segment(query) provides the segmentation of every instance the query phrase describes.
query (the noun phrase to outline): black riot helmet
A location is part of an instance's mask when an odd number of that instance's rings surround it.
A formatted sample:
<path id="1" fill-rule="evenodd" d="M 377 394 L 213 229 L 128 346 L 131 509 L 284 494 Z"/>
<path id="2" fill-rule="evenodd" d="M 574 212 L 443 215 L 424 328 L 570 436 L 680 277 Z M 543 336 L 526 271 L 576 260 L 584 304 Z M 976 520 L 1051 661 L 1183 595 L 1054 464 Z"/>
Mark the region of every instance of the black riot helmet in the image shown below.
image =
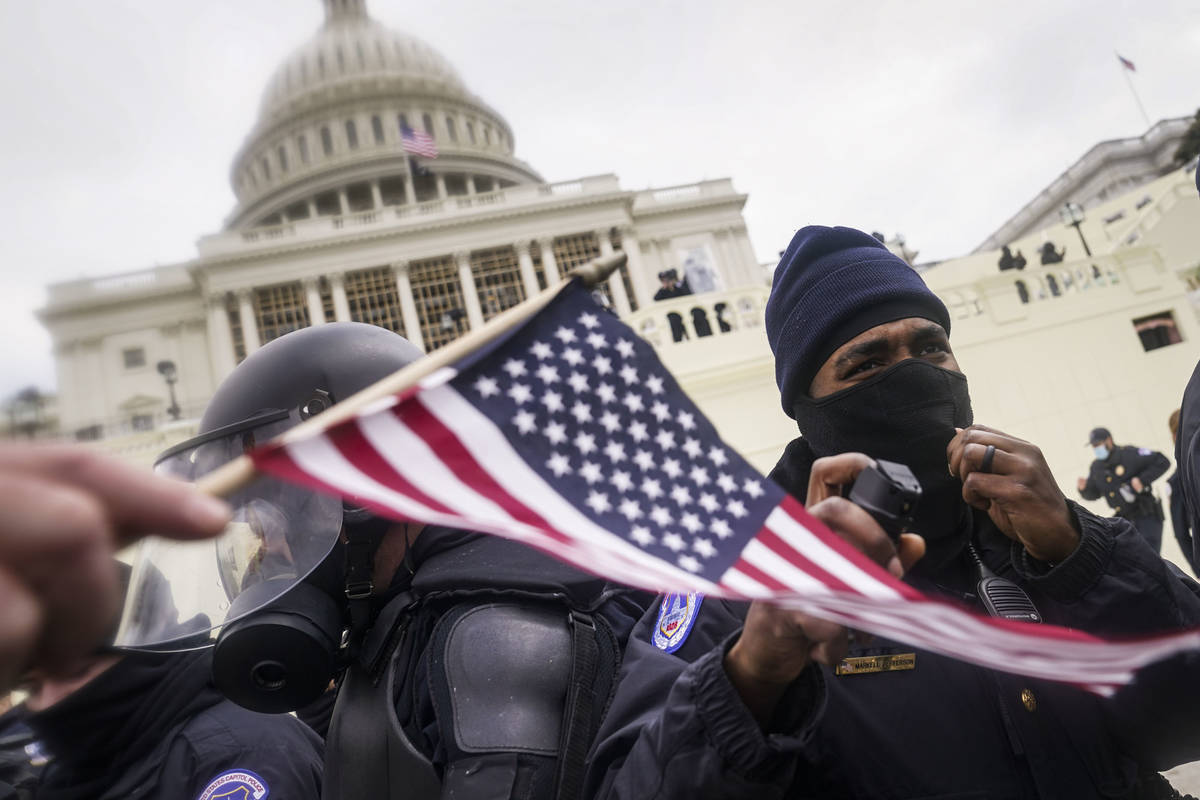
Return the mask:
<path id="1" fill-rule="evenodd" d="M 217 540 L 189 544 L 154 538 L 140 545 L 116 645 L 156 649 L 196 645 L 195 629 L 182 638 L 178 618 L 211 618 L 220 631 L 206 642 L 215 646 L 213 671 L 216 684 L 230 699 L 256 711 L 274 712 L 294 710 L 317 698 L 331 679 L 346 623 L 346 549 L 369 556 L 390 524 L 343 500 L 263 476 L 227 499 L 235 511 L 230 525 Z M 249 356 L 222 382 L 202 417 L 197 436 L 165 451 L 156 462 L 155 471 L 191 482 L 419 358 L 421 351 L 401 336 L 370 324 L 341 322 L 307 328 L 281 336 Z M 140 578 L 153 573 L 167 579 L 171 592 L 150 591 Z"/>

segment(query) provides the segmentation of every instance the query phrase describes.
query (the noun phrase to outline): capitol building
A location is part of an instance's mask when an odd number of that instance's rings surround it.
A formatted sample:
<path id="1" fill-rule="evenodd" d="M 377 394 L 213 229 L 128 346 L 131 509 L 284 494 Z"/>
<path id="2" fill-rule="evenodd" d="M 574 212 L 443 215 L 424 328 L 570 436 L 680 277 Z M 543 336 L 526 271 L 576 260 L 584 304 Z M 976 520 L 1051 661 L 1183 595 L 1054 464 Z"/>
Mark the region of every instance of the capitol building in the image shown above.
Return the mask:
<path id="1" fill-rule="evenodd" d="M 741 212 L 746 200 L 728 179 L 639 191 L 627 190 L 611 173 L 547 184 L 532 165 L 517 157 L 515 134 L 500 112 L 472 92 L 452 64 L 426 42 L 381 25 L 369 16 L 365 0 L 325 0 L 325 25 L 281 63 L 265 85 L 257 121 L 234 158 L 229 176 L 237 201 L 219 232 L 199 238 L 196 258 L 182 263 L 51 285 L 40 318 L 52 335 L 58 380 L 57 417 L 61 434 L 81 440 L 106 440 L 173 427 L 171 422 L 196 419 L 218 384 L 242 359 L 265 343 L 294 329 L 345 319 L 376 324 L 404 335 L 428 353 L 560 280 L 575 266 L 617 250 L 627 254 L 627 264 L 602 287 L 605 302 L 624 318 L 649 308 L 663 269 L 686 271 L 700 288 L 764 287 L 763 272 L 753 253 Z M 700 333 L 729 330 L 738 323 L 733 305 L 697 315 Z M 414 155 L 413 134 L 431 139 L 437 154 Z M 745 320 L 762 318 L 760 296 L 739 307 Z M 152 450 L 162 441 L 143 438 Z"/>
<path id="2" fill-rule="evenodd" d="M 390 328 L 431 352 L 563 278 L 570 269 L 598 256 L 623 250 L 628 263 L 602 287 L 603 300 L 648 342 L 725 439 L 760 470 L 768 471 L 797 430 L 781 410 L 762 320 L 770 273 L 754 259 L 742 211 L 747 198 L 727 178 L 644 190 L 625 189 L 611 173 L 551 184 L 516 154 L 516 135 L 500 112 L 472 93 L 452 65 L 428 44 L 373 21 L 362 0 L 325 0 L 326 23 L 276 69 L 263 91 L 258 120 L 233 159 L 230 177 L 237 201 L 219 232 L 199 238 L 196 257 L 187 262 L 51 285 L 39 317 L 52 336 L 58 378 L 56 426 L 59 436 L 84 441 L 141 464 L 195 432 L 198 417 L 219 383 L 248 353 L 293 329 L 351 319 Z M 1200 355 L 1200 204 L 1194 166 L 1173 159 L 1190 120 L 1162 119 L 1140 136 L 1100 142 L 1054 179 L 967 256 L 916 266 L 953 314 L 952 345 L 970 384 L 976 420 L 1037 443 L 1069 498 L 1091 459 L 1083 440 L 1092 426 L 1109 427 L 1118 442 L 1174 452 L 1166 424 Z M 657 273 L 672 269 L 687 275 L 696 294 L 656 302 Z M 896 240 L 888 245 L 912 263 L 915 253 Z M 1163 553 L 1182 563 L 1169 536 Z M 1004 245 L 1021 258 L 1005 262 Z"/>

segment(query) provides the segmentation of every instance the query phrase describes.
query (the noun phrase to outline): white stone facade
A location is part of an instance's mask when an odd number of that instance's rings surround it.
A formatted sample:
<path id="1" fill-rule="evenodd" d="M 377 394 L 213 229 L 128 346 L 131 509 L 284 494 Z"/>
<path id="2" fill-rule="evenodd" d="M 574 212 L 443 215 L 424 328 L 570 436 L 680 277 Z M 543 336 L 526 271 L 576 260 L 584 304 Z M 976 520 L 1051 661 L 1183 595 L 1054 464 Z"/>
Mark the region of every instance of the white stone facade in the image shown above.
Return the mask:
<path id="1" fill-rule="evenodd" d="M 995 250 L 1027 235 L 1055 225 L 1059 220 L 1059 210 L 1068 202 L 1076 203 L 1086 210 L 1130 192 L 1142 185 L 1154 180 L 1175 167 L 1174 154 L 1191 121 L 1190 117 L 1160 120 L 1141 136 L 1100 142 L 1073 164 L 979 245 L 973 252 Z"/>

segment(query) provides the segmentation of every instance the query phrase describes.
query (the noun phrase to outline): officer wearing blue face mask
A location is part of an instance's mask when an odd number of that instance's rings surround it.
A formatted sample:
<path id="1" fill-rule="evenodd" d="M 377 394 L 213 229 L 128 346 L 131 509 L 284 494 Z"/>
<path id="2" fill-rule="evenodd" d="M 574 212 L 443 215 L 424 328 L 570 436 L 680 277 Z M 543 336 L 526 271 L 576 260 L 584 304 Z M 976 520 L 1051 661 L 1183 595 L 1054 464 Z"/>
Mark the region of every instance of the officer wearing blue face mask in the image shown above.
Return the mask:
<path id="1" fill-rule="evenodd" d="M 1160 501 L 1152 494 L 1151 483 L 1163 475 L 1171 464 L 1165 454 L 1145 448 L 1114 445 L 1110 430 L 1099 426 L 1090 432 L 1088 441 L 1095 456 L 1087 477 L 1078 478 L 1078 489 L 1083 499 L 1094 500 L 1103 497 L 1116 515 L 1130 520 L 1155 551 L 1160 549 L 1164 515 Z"/>

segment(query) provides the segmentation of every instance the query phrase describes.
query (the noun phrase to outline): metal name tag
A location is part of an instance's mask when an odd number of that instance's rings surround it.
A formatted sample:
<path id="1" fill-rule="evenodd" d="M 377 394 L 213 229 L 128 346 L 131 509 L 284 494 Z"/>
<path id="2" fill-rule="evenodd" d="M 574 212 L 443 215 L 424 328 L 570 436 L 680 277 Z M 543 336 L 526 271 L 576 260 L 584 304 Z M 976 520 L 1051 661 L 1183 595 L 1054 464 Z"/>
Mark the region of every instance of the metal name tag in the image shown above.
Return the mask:
<path id="1" fill-rule="evenodd" d="M 915 669 L 915 653 L 898 653 L 896 654 L 845 658 L 835 669 L 835 675 L 849 675 L 895 671 L 911 670 Z"/>

